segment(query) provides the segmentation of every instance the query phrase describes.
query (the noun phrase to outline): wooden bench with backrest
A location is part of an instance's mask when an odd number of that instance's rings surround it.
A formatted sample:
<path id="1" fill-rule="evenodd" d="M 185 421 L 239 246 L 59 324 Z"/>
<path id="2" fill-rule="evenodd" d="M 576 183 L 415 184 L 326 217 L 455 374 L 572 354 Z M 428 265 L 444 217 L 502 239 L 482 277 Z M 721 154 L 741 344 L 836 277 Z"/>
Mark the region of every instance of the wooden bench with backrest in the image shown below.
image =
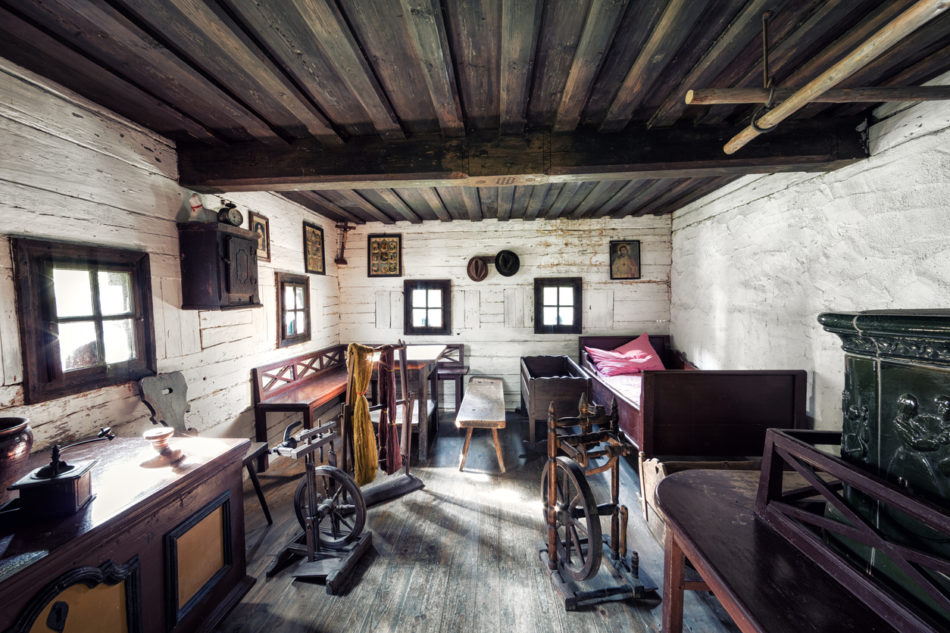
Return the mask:
<path id="1" fill-rule="evenodd" d="M 346 345 L 340 344 L 284 360 L 253 368 L 255 419 L 255 436 L 258 441 L 267 441 L 268 435 L 266 416 L 268 412 L 301 413 L 304 428 L 309 429 L 320 415 L 342 403 L 345 398 L 347 377 L 346 362 Z M 260 469 L 266 468 L 266 462 L 258 465 Z"/>

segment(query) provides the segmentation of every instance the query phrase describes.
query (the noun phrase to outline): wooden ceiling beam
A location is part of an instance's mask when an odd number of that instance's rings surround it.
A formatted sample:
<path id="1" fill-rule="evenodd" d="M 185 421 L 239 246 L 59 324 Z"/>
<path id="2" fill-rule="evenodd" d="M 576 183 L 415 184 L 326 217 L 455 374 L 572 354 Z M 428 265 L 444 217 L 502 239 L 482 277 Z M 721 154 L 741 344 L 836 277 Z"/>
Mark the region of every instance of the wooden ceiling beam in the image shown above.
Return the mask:
<path id="1" fill-rule="evenodd" d="M 500 52 L 501 67 L 499 93 L 500 128 L 504 134 L 517 134 L 524 131 L 526 123 L 526 112 L 536 45 L 541 22 L 541 8 L 536 0 L 502 0 Z"/>
<path id="2" fill-rule="evenodd" d="M 307 191 L 288 191 L 280 194 L 285 198 L 300 205 L 321 216 L 329 218 L 335 221 L 347 221 L 357 224 L 365 224 L 365 220 L 335 205 L 313 192 Z"/>
<path id="3" fill-rule="evenodd" d="M 863 135 L 855 130 L 857 120 L 795 121 L 772 134 L 739 156 L 724 156 L 720 149 L 733 130 L 694 128 L 668 128 L 608 135 L 582 132 L 563 136 L 539 131 L 518 136 L 474 135 L 462 139 L 416 138 L 391 143 L 376 139 L 354 139 L 341 148 L 326 147 L 314 142 L 298 142 L 283 150 L 255 145 L 232 145 L 227 152 L 196 146 L 179 146 L 180 184 L 201 192 L 270 191 L 419 187 L 531 185 L 578 181 L 706 177 L 789 171 L 828 171 L 868 156 Z"/>
<path id="4" fill-rule="evenodd" d="M 372 204 L 380 208 L 384 209 L 388 208 L 399 214 L 402 218 L 412 223 L 421 223 L 422 219 L 403 201 L 395 191 L 388 189 L 364 189 L 355 191 Z"/>
<path id="5" fill-rule="evenodd" d="M 814 103 L 870 103 L 896 101 L 901 102 L 940 100 L 950 100 L 950 86 L 918 86 L 892 87 L 872 87 L 831 89 L 810 101 Z M 710 88 L 689 90 L 686 94 L 685 104 L 692 105 L 733 104 L 750 104 L 767 103 L 770 91 L 760 88 L 727 88 L 723 89 Z M 780 102 L 791 96 L 796 90 L 791 88 L 783 88 L 774 90 L 774 99 Z"/>
<path id="6" fill-rule="evenodd" d="M 338 190 L 336 191 L 321 191 L 318 195 L 324 198 L 334 205 L 351 213 L 359 215 L 368 221 L 377 221 L 386 224 L 394 224 L 394 219 L 370 203 L 356 192 L 351 190 Z"/>

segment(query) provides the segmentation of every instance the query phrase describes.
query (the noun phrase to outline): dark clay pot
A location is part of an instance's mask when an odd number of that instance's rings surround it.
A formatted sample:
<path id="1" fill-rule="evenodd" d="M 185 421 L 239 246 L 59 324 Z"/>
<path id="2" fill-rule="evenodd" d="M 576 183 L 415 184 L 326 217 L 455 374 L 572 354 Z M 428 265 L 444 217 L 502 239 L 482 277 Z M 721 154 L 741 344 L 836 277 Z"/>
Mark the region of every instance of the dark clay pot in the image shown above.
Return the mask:
<path id="1" fill-rule="evenodd" d="M 33 443 L 33 434 L 28 422 L 28 418 L 20 417 L 0 417 L 0 504 L 6 502 L 12 494 L 6 488 L 27 473 L 28 467 L 28 461 Z"/>

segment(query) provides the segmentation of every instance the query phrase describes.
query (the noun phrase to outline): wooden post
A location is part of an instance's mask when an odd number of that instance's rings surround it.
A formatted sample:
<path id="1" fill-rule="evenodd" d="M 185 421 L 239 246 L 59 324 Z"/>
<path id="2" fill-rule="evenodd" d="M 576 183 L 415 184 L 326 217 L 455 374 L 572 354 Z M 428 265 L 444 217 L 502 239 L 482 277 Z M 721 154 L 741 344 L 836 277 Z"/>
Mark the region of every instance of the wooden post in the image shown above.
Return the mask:
<path id="1" fill-rule="evenodd" d="M 555 524 L 556 508 L 556 482 L 557 470 L 556 466 L 557 450 L 555 409 L 553 400 L 548 408 L 548 440 L 547 444 L 548 456 L 546 467 L 548 471 L 548 484 L 546 494 L 546 506 L 548 553 L 549 568 L 554 571 L 557 567 L 557 536 Z"/>
<path id="2" fill-rule="evenodd" d="M 813 98 L 811 102 L 833 103 L 915 102 L 937 100 L 950 100 L 950 86 L 912 86 L 908 87 L 872 87 L 832 89 Z M 767 103 L 770 91 L 760 88 L 708 88 L 687 91 L 684 102 L 688 105 L 753 104 Z M 778 101 L 784 101 L 794 94 L 795 88 L 775 88 L 773 98 Z"/>
<path id="3" fill-rule="evenodd" d="M 864 43 L 840 61 L 800 89 L 778 106 L 765 114 L 754 124 L 747 127 L 729 141 L 723 148 L 725 153 L 731 155 L 767 129 L 775 126 L 879 56 L 904 37 L 950 8 L 950 0 L 919 0 L 914 5 L 872 36 Z"/>

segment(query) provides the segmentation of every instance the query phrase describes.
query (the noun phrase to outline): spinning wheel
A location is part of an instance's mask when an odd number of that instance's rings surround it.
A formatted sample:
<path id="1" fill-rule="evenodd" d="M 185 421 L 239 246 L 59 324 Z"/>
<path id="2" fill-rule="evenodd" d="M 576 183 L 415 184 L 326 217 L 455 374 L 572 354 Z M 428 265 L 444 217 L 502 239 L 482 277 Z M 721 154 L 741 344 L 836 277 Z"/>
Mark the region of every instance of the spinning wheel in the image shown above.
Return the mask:
<path id="1" fill-rule="evenodd" d="M 353 480 L 344 471 L 332 466 L 320 466 L 314 468 L 313 478 L 314 484 L 312 491 L 308 484 L 309 477 L 304 477 L 300 482 L 294 494 L 294 510 L 300 525 L 306 530 L 306 518 L 311 515 L 320 546 L 336 550 L 343 549 L 358 538 L 365 526 L 366 512 L 363 496 Z"/>
<path id="2" fill-rule="evenodd" d="M 602 556 L 602 534 L 598 510 L 583 470 L 576 462 L 568 458 L 562 456 L 557 458 L 553 515 L 556 540 L 557 561 L 560 569 L 576 580 L 586 580 L 594 576 L 600 568 Z M 547 468 L 541 480 L 545 490 L 548 483 Z"/>

